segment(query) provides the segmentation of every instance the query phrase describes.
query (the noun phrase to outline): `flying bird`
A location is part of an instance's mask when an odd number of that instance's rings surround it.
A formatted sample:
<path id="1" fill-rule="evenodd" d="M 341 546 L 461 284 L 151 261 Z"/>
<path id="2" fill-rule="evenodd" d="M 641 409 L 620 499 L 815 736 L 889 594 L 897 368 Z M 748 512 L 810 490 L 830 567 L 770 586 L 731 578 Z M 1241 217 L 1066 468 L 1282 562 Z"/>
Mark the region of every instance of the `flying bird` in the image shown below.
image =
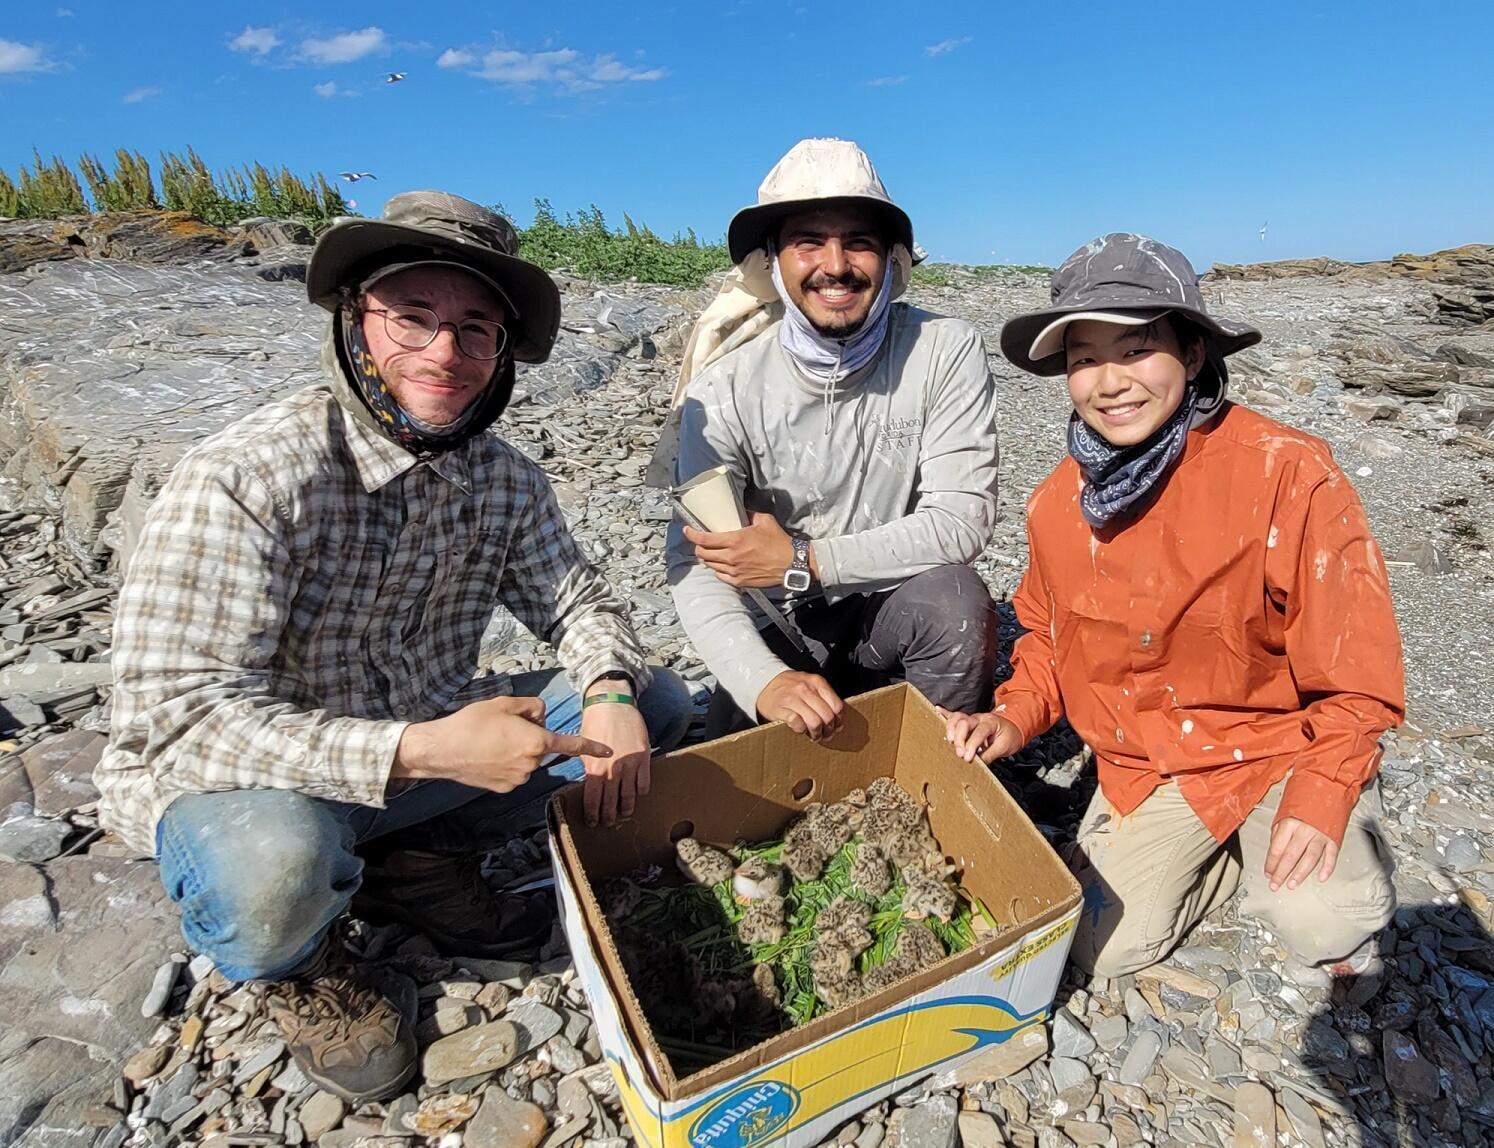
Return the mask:
<path id="1" fill-rule="evenodd" d="M 369 178 L 377 179 L 377 176 L 371 172 L 365 172 L 345 171 L 340 173 L 340 178 L 348 182 L 355 183 L 362 179 Z"/>
<path id="2" fill-rule="evenodd" d="M 401 72 L 391 72 L 386 74 L 386 82 L 391 84 L 400 82 L 406 79 L 407 73 Z"/>
<path id="3" fill-rule="evenodd" d="M 1264 221 L 1259 230 L 1259 237 L 1260 241 L 1264 242 L 1266 237 L 1267 229 L 1267 223 Z"/>

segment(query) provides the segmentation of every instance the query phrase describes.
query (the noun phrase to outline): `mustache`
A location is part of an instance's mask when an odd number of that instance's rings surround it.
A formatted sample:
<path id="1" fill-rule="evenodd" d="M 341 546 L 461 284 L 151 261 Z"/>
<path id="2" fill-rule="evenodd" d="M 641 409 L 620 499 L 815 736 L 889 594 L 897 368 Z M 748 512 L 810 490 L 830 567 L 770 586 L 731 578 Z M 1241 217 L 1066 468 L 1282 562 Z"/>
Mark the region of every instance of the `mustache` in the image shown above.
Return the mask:
<path id="1" fill-rule="evenodd" d="M 818 271 L 807 278 L 803 283 L 804 290 L 812 290 L 829 286 L 840 286 L 856 290 L 863 290 L 871 287 L 871 279 L 856 268 L 849 267 L 840 275 L 834 277 Z"/>

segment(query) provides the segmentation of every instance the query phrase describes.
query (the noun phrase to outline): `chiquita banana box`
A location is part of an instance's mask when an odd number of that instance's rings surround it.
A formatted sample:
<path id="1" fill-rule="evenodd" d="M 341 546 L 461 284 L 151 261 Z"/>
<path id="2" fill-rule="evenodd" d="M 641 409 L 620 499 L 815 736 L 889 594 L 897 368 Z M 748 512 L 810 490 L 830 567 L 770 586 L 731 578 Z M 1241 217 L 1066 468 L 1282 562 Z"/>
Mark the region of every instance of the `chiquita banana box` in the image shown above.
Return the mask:
<path id="1" fill-rule="evenodd" d="M 579 785 L 560 792 L 551 805 L 557 887 L 570 948 L 634 1134 L 645 1148 L 797 1148 L 820 1143 L 838 1124 L 924 1077 L 1000 1064 L 1000 1050 L 1032 1040 L 1049 1015 L 1080 911 L 1079 887 L 1047 842 L 986 767 L 961 762 L 943 736 L 943 721 L 916 689 L 900 684 L 849 700 L 841 732 L 820 744 L 773 724 L 667 755 L 654 761 L 651 790 L 632 817 L 612 827 L 585 826 Z M 974 944 L 915 973 L 708 1065 L 679 1071 L 634 991 L 597 892 L 611 879 L 674 868 L 675 842 L 686 836 L 720 846 L 771 839 L 813 803 L 833 802 L 881 777 L 891 777 L 920 803 L 963 892 L 980 905 L 985 923 Z"/>

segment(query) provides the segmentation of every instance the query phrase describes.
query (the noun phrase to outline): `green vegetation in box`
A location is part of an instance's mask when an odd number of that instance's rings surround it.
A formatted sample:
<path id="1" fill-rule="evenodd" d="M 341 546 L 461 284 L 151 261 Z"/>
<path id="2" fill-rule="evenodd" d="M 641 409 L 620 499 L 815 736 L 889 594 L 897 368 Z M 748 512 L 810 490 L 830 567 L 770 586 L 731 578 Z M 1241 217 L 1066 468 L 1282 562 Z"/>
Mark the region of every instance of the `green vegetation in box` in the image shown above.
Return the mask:
<path id="1" fill-rule="evenodd" d="M 59 156 L 46 162 L 37 150 L 32 166 L 21 166 L 16 181 L 0 170 L 0 216 L 27 219 L 51 219 L 94 212 L 161 209 L 187 212 L 205 222 L 222 227 L 253 217 L 297 219 L 315 229 L 337 216 L 352 214 L 339 190 L 319 173 L 305 181 L 282 166 L 278 171 L 258 163 L 214 173 L 190 147 L 185 155 L 161 153 L 158 184 L 149 162 L 138 152 L 117 150 L 112 171 L 96 157 L 84 154 L 79 161 L 83 182 Z"/>
<path id="2" fill-rule="evenodd" d="M 603 281 L 637 280 L 646 283 L 698 286 L 710 275 L 731 266 L 724 244 L 702 244 L 692 230 L 667 241 L 625 215 L 623 230 L 610 229 L 600 209 L 594 205 L 560 221 L 547 199 L 536 199 L 533 223 L 520 231 L 520 255 L 550 270 L 565 271 Z M 509 215 L 500 204 L 493 209 Z"/>
<path id="3" fill-rule="evenodd" d="M 783 839 L 757 844 L 738 843 L 728 855 L 687 838 L 680 842 L 680 866 L 694 881 L 684 886 L 628 880 L 613 882 L 603 890 L 603 902 L 631 983 L 656 1037 L 678 1076 L 685 1076 L 895 982 L 971 945 L 995 924 L 982 904 L 954 891 L 941 853 L 919 847 L 908 853 L 905 843 L 910 833 L 932 843 L 922 811 L 903 793 L 910 817 L 896 824 L 855 821 L 875 842 L 857 832 L 843 837 L 831 855 L 805 868 L 802 859 L 784 853 L 800 847 L 816 817 L 831 815 L 842 803 L 819 808 L 788 827 Z M 756 943 L 743 939 L 743 921 L 769 898 L 754 878 L 781 871 L 783 899 L 781 936 Z M 834 984 L 817 978 L 833 941 L 848 930 L 860 934 L 850 970 Z M 896 852 L 906 861 L 886 868 L 881 893 L 867 890 L 863 866 L 868 848 L 873 858 Z M 932 881 L 948 889 L 948 919 L 924 910 L 915 885 Z M 852 805 L 865 797 L 859 789 L 844 800 Z M 890 839 L 900 833 L 904 848 Z"/>

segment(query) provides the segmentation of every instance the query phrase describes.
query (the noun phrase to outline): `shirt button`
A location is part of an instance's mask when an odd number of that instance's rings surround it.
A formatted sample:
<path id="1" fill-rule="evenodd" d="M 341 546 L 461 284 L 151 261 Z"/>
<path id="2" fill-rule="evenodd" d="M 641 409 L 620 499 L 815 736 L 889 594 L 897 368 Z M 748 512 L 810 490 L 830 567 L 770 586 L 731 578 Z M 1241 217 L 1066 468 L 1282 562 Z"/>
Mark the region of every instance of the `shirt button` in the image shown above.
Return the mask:
<path id="1" fill-rule="evenodd" d="M 1142 647 L 1147 647 L 1151 644 L 1152 636 L 1148 630 L 1140 636 L 1139 642 Z"/>

